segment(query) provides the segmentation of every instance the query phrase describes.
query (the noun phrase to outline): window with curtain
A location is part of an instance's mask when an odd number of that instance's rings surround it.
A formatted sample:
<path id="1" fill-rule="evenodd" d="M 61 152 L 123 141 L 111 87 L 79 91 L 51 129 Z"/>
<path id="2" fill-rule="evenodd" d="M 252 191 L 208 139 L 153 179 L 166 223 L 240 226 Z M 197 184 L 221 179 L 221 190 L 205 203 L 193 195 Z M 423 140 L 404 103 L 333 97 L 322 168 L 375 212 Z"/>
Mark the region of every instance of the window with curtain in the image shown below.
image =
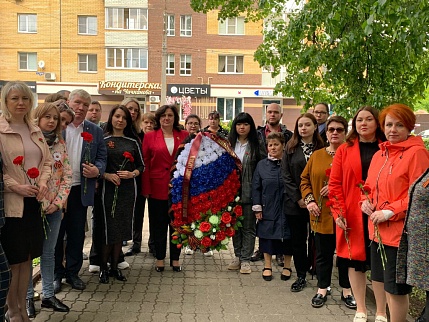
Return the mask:
<path id="1" fill-rule="evenodd" d="M 220 114 L 220 117 L 222 121 L 229 121 L 234 119 L 239 113 L 243 111 L 243 99 L 241 98 L 217 98 L 217 110 Z"/>
<path id="2" fill-rule="evenodd" d="M 167 34 L 167 36 L 175 36 L 175 16 L 172 14 L 170 14 L 166 16 Z"/>
<path id="3" fill-rule="evenodd" d="M 38 68 L 37 63 L 37 53 L 23 52 L 19 52 L 21 53 L 18 53 L 19 66 L 19 70 L 37 71 Z"/>
<path id="4" fill-rule="evenodd" d="M 184 36 L 188 37 L 192 36 L 192 16 L 190 15 L 184 15 L 180 16 L 180 36 Z"/>
<path id="5" fill-rule="evenodd" d="M 95 54 L 78 54 L 78 68 L 79 72 L 96 72 L 97 70 L 97 55 Z"/>
<path id="6" fill-rule="evenodd" d="M 220 73 L 235 74 L 242 74 L 243 72 L 243 67 L 244 57 L 242 56 L 233 56 L 219 55 L 218 60 L 218 72 Z"/>
<path id="7" fill-rule="evenodd" d="M 106 67 L 109 68 L 135 69 L 147 69 L 148 63 L 148 53 L 147 49 L 143 48 L 107 48 L 106 51 Z"/>
<path id="8" fill-rule="evenodd" d="M 173 54 L 168 54 L 167 58 L 166 67 L 166 74 L 169 75 L 174 75 L 175 73 L 175 55 Z"/>
<path id="9" fill-rule="evenodd" d="M 95 16 L 78 16 L 78 34 L 92 35 L 96 35 L 97 33 L 97 17 Z"/>
<path id="10" fill-rule="evenodd" d="M 106 29 L 115 29 L 138 30 L 148 30 L 148 8 L 106 8 Z"/>
<path id="11" fill-rule="evenodd" d="M 183 76 L 187 76 L 191 75 L 191 55 L 187 54 L 181 54 L 180 57 L 180 75 Z"/>
<path id="12" fill-rule="evenodd" d="M 219 34 L 222 35 L 244 35 L 244 25 L 245 27 L 244 17 L 236 17 L 234 18 L 227 18 L 224 20 L 220 20 L 219 23 Z"/>
<path id="13" fill-rule="evenodd" d="M 37 15 L 35 14 L 18 14 L 18 32 L 23 33 L 37 33 Z"/>

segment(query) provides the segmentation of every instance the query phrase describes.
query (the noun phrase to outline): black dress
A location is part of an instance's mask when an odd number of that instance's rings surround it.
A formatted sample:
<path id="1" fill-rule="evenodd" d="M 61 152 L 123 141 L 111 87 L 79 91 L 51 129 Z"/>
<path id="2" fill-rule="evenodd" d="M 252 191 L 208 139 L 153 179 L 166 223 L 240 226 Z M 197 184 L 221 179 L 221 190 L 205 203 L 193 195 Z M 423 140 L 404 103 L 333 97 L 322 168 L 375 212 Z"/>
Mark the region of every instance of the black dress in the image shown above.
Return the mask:
<path id="1" fill-rule="evenodd" d="M 117 199 L 114 214 L 112 212 L 115 190 L 115 185 L 111 182 L 106 180 L 102 180 L 102 208 L 104 240 L 105 244 L 113 244 L 132 239 L 132 219 L 134 214 L 137 191 L 136 177 L 130 179 L 122 179 L 118 189 Z M 139 146 L 136 140 L 126 137 L 108 136 L 104 138 L 107 148 L 107 158 L 106 173 L 115 173 L 119 170 L 125 159 L 124 152 L 130 152 L 134 159 L 134 163 L 129 161 L 124 166 L 123 170 L 132 172 L 136 169 L 141 173 L 144 169 L 141 151 Z"/>

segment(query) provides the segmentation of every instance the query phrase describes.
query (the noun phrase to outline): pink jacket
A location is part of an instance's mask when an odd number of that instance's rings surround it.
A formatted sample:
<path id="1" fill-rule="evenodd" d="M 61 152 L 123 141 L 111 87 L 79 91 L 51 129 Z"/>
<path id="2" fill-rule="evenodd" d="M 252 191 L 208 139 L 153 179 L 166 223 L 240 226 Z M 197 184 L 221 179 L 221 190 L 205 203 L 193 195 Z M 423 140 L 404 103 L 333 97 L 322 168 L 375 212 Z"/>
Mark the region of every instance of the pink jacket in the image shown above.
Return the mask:
<path id="1" fill-rule="evenodd" d="M 395 144 L 388 142 L 380 144 L 380 150 L 373 157 L 368 173 L 366 183 L 371 189 L 369 196 L 370 200 L 375 206 L 377 210 L 390 210 L 395 213 L 390 219 L 378 225 L 383 244 L 389 246 L 398 247 L 404 224 L 405 217 L 409 199 L 408 192 L 410 186 L 429 166 L 429 154 L 424 145 L 423 141 L 420 137 L 410 136 L 406 141 Z M 370 238 L 378 242 L 374 235 L 374 225 L 369 220 L 369 234 Z M 366 196 L 364 194 L 360 199 L 365 200 Z"/>

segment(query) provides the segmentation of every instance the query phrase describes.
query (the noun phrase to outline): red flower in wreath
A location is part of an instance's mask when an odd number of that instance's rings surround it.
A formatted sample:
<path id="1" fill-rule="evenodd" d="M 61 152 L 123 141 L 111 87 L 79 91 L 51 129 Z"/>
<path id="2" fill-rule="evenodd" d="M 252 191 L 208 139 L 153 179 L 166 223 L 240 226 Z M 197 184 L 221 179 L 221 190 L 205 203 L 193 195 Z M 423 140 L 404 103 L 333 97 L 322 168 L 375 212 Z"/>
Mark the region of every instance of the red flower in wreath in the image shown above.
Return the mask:
<path id="1" fill-rule="evenodd" d="M 226 234 L 222 231 L 218 231 L 216 234 L 216 239 L 217 241 L 221 241 L 225 239 L 226 238 Z"/>
<path id="2" fill-rule="evenodd" d="M 225 231 L 225 235 L 227 235 L 229 237 L 233 237 L 235 235 L 235 231 L 233 227 L 227 227 Z"/>
<path id="3" fill-rule="evenodd" d="M 235 213 L 237 217 L 241 217 L 243 215 L 242 211 L 242 207 L 241 205 L 237 205 L 234 209 L 234 213 Z"/>
<path id="4" fill-rule="evenodd" d="M 225 212 L 222 214 L 221 221 L 226 224 L 227 224 L 231 222 L 231 216 L 229 212 Z"/>
<path id="5" fill-rule="evenodd" d="M 203 245 L 205 247 L 210 247 L 212 243 L 211 239 L 210 238 L 206 236 L 207 237 L 203 237 L 203 239 L 201 241 L 201 245 Z"/>
<path id="6" fill-rule="evenodd" d="M 200 225 L 200 227 L 199 227 L 201 232 L 209 232 L 212 227 L 210 223 L 206 222 L 202 222 Z"/>

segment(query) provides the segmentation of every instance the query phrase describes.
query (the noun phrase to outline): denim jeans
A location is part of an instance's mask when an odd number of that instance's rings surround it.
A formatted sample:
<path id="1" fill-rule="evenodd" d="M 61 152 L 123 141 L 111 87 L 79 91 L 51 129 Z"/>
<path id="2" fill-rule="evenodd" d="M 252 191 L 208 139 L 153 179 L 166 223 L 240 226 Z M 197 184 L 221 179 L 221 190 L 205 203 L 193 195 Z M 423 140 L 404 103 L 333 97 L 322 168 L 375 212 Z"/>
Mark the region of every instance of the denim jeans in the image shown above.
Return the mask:
<path id="1" fill-rule="evenodd" d="M 237 230 L 232 238 L 233 242 L 235 256 L 239 258 L 241 262 L 249 262 L 253 252 L 255 243 L 256 229 L 256 218 L 252 210 L 252 204 L 242 204 L 243 214 L 242 227 Z"/>
<path id="2" fill-rule="evenodd" d="M 40 265 L 42 280 L 42 292 L 44 298 L 49 298 L 54 296 L 54 289 L 53 284 L 54 278 L 55 256 L 55 248 L 61 223 L 62 217 L 62 212 L 63 211 L 59 210 L 51 214 L 47 214 L 46 217 L 50 227 L 46 227 L 46 237 L 43 243 L 43 251 L 42 255 L 40 259 Z M 31 272 L 29 286 L 27 292 L 27 299 L 32 298 L 34 292 L 32 278 L 32 269 Z"/>

